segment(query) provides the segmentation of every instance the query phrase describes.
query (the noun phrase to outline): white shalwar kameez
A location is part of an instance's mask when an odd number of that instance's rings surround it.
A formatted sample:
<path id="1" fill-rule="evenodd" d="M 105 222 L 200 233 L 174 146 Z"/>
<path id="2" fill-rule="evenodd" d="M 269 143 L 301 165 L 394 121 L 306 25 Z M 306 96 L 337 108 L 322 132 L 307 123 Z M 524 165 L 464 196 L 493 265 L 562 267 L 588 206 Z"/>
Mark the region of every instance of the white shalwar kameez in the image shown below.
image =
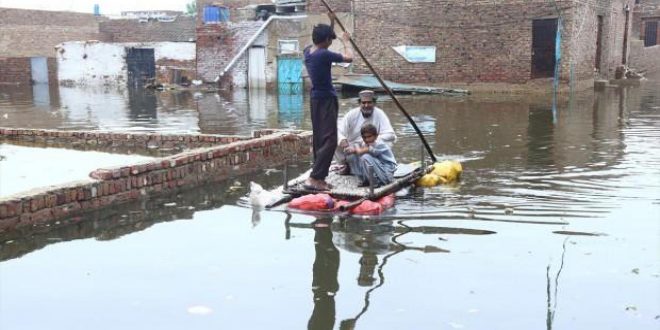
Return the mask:
<path id="1" fill-rule="evenodd" d="M 378 141 L 382 142 L 392 147 L 397 138 L 389 119 L 382 109 L 374 107 L 372 115 L 366 119 L 362 114 L 361 108 L 357 107 L 349 111 L 340 121 L 338 127 L 338 143 L 345 139 L 348 141 L 349 147 L 353 147 L 361 145 L 363 141 L 360 131 L 362 126 L 369 123 L 375 126 L 378 132 Z M 335 155 L 335 159 L 340 162 L 345 162 L 346 156 L 343 151 L 343 148 L 338 147 Z"/>

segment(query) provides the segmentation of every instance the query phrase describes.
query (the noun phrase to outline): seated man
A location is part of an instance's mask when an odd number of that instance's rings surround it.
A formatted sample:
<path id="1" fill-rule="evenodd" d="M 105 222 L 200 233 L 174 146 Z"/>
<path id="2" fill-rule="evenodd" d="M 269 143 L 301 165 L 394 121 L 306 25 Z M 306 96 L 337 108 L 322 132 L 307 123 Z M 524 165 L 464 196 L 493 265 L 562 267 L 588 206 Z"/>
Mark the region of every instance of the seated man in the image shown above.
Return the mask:
<path id="1" fill-rule="evenodd" d="M 378 141 L 386 144 L 391 148 L 396 140 L 396 136 L 389 120 L 384 111 L 379 108 L 375 107 L 376 100 L 375 93 L 369 90 L 360 91 L 358 99 L 360 106 L 349 111 L 341 120 L 338 126 L 338 146 L 335 155 L 335 160 L 342 165 L 346 165 L 346 156 L 345 149 L 359 145 L 363 142 L 360 132 L 361 128 L 366 124 L 371 124 L 376 127 L 378 139 Z M 346 175 L 350 174 L 350 168 L 345 167 L 340 173 Z"/>
<path id="2" fill-rule="evenodd" d="M 369 186 L 369 168 L 370 166 L 374 180 L 373 185 L 378 186 L 387 185 L 394 180 L 394 173 L 397 167 L 397 163 L 390 147 L 385 143 L 377 139 L 379 138 L 376 127 L 372 124 L 366 124 L 360 128 L 362 143 L 354 147 L 349 147 L 345 149 L 347 155 L 347 160 L 352 174 L 357 176 L 360 180 L 360 186 Z"/>

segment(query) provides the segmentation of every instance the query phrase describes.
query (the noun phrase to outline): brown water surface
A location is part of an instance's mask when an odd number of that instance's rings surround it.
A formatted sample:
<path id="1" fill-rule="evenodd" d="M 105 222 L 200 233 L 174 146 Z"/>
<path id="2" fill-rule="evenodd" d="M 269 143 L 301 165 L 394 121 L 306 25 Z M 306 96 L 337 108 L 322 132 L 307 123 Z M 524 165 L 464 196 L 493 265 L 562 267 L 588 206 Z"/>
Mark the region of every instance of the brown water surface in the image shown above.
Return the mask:
<path id="1" fill-rule="evenodd" d="M 522 329 L 659 329 L 660 317 L 660 81 L 656 77 L 639 86 L 562 96 L 554 107 L 551 99 L 494 95 L 461 97 L 407 96 L 400 98 L 425 134 L 439 159 L 459 159 L 465 170 L 460 184 L 415 191 L 397 201 L 396 209 L 377 219 L 324 219 L 278 211 L 255 211 L 245 205 L 249 180 L 274 188 L 281 182 L 280 168 L 173 195 L 153 198 L 45 227 L 25 228 L 0 235 L 0 329 Z M 257 127 L 310 128 L 307 98 L 266 93 L 198 94 L 55 88 L 12 89 L 0 88 L 0 126 L 17 127 L 246 134 Z M 385 96 L 378 101 L 388 114 L 399 137 L 394 151 L 400 163 L 419 160 L 422 149 L 412 127 Z M 342 114 L 356 104 L 353 96 L 340 99 Z M 291 166 L 290 175 L 306 171 L 308 163 Z"/>

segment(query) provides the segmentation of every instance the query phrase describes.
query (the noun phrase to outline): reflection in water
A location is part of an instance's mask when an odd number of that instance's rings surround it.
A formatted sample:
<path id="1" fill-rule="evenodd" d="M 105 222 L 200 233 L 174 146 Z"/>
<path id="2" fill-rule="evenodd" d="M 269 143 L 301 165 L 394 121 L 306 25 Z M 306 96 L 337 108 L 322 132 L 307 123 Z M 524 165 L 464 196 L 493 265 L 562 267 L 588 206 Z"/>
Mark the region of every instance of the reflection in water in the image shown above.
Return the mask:
<path id="1" fill-rule="evenodd" d="M 562 245 L 562 253 L 559 268 L 555 276 L 554 281 L 554 290 L 551 289 L 552 285 L 550 274 L 551 265 L 549 264 L 546 269 L 546 284 L 547 307 L 546 326 L 547 330 L 551 330 L 553 327 L 555 317 L 557 309 L 558 296 L 559 284 L 559 278 L 564 267 L 565 256 L 566 252 L 566 244 L 569 238 L 570 237 L 566 237 Z"/>
<path id="2" fill-rule="evenodd" d="M 128 106 L 129 112 L 129 119 L 133 121 L 152 121 L 158 119 L 157 110 L 157 98 L 153 90 L 146 90 L 133 88 L 129 88 L 128 91 L 129 102 Z"/>
<path id="3" fill-rule="evenodd" d="M 51 105 L 51 98 L 48 84 L 32 84 L 34 105 L 38 107 L 49 106 Z"/>
<path id="4" fill-rule="evenodd" d="M 340 262 L 339 253 L 332 240 L 333 234 L 330 225 L 332 222 L 332 218 L 322 218 L 315 221 L 314 225 L 314 231 L 315 257 L 313 267 L 313 276 L 312 287 L 314 302 L 314 308 L 308 323 L 308 329 L 333 329 L 335 322 L 335 296 L 339 288 L 337 277 Z"/>
<path id="5" fill-rule="evenodd" d="M 285 128 L 298 129 L 302 126 L 304 106 L 303 98 L 303 94 L 278 94 L 278 119 L 279 127 Z"/>
<path id="6" fill-rule="evenodd" d="M 49 228 L 28 228 L 0 234 L 0 259 L 3 263 L 2 279 L 14 279 L 24 290 L 16 289 L 6 301 L 16 310 L 32 311 L 34 302 L 20 300 L 31 293 L 36 297 L 49 288 L 33 283 L 20 283 L 22 275 L 48 272 L 66 277 L 69 273 L 39 264 L 39 256 L 65 256 L 60 263 L 75 266 L 82 246 L 71 243 L 31 254 L 50 244 L 83 238 L 112 239 L 113 248 L 130 247 L 142 234 L 168 247 L 167 238 L 160 238 L 162 228 L 197 229 L 196 235 L 214 242 L 227 241 L 220 236 L 240 226 L 248 227 L 230 248 L 214 250 L 213 260 L 251 260 L 218 273 L 237 273 L 237 277 L 217 277 L 201 264 L 181 271 L 181 277 L 168 283 L 175 290 L 171 300 L 194 300 L 200 298 L 189 293 L 190 276 L 208 276 L 203 290 L 232 287 L 232 296 L 255 303 L 281 304 L 294 311 L 286 320 L 297 317 L 295 327 L 276 323 L 273 328 L 294 328 L 306 323 L 311 327 L 376 329 L 387 323 L 394 328 L 445 328 L 488 328 L 495 324 L 508 329 L 531 329 L 543 323 L 548 327 L 657 329 L 655 315 L 623 311 L 622 304 L 634 304 L 647 310 L 658 310 L 658 300 L 647 292 L 658 292 L 658 252 L 648 246 L 657 246 L 660 161 L 659 82 L 650 81 L 646 86 L 581 93 L 558 101 L 554 124 L 551 99 L 518 98 L 501 96 L 456 98 L 404 96 L 401 103 L 419 120 L 439 159 L 454 158 L 461 160 L 465 169 L 461 183 L 455 186 L 420 190 L 397 200 L 396 210 L 379 220 L 350 219 L 327 228 L 295 223 L 311 219 L 286 214 L 284 240 L 278 212 L 262 211 L 260 226 L 251 226 L 248 211 L 245 219 L 236 219 L 223 205 L 239 204 L 246 191 L 225 185 L 206 187 L 75 219 Z M 143 120 L 131 110 L 131 95 L 115 91 L 74 91 L 61 87 L 62 106 L 51 104 L 52 117 L 34 105 L 33 90 L 0 93 L 0 126 L 27 127 L 76 127 L 242 134 L 261 127 L 309 127 L 307 99 L 288 99 L 270 94 L 252 100 L 246 90 L 227 94 L 155 93 L 156 109 Z M 419 160 L 420 142 L 391 101 L 384 97 L 378 101 L 391 120 L 400 138 L 393 150 L 402 163 Z M 309 247 L 313 234 L 319 250 L 297 264 L 295 273 L 282 266 L 282 276 L 264 276 L 249 265 L 276 265 L 272 260 L 282 260 L 282 248 Z M 558 254 L 556 234 L 589 237 L 590 243 L 575 242 L 570 262 L 584 267 L 566 267 L 547 260 Z M 253 323 L 254 312 L 235 302 L 216 302 L 215 311 L 226 310 L 225 317 Z M 313 293 L 320 296 L 313 313 L 301 316 L 299 311 L 309 307 L 309 274 L 313 257 L 328 273 L 314 270 Z M 270 188 L 281 183 L 281 176 L 262 173 L 242 179 L 245 188 L 250 179 Z M 137 267 L 137 278 L 150 278 L 167 270 L 162 264 Z M 172 263 L 205 257 L 203 248 L 173 257 Z M 74 301 L 45 306 L 62 315 L 78 307 Z M 60 286 L 74 297 L 84 293 L 78 283 Z M 209 220 L 152 226 L 156 223 L 188 218 L 195 217 Z M 602 285 L 614 285 L 623 289 L 610 292 L 612 299 L 602 299 Z M 340 100 L 342 114 L 355 105 L 353 98 Z M 299 301 L 276 290 L 291 290 L 303 297 Z M 149 306 L 164 314 L 177 315 L 170 308 Z M 397 311 L 403 295 L 410 295 L 403 312 Z M 150 324 L 150 316 L 136 316 L 139 325 Z M 257 252 L 248 248 L 255 240 L 264 246 Z M 125 235 L 148 228 L 134 240 Z M 97 281 L 98 287 L 109 286 L 114 279 Z M 427 316 L 443 310 L 442 321 Z M 326 295 L 336 291 L 337 283 L 343 287 L 339 296 Z M 520 318 L 508 318 L 514 305 Z M 266 289 L 253 292 L 257 281 Z M 177 202 L 177 206 L 163 209 L 163 204 Z M 338 275 L 335 267 L 341 260 L 344 264 Z M 93 299 L 104 305 L 102 293 Z M 560 279 L 563 298 L 558 302 Z M 121 268 L 122 263 L 111 263 L 112 268 Z M 310 164 L 304 164 L 299 169 L 302 173 Z M 272 286 L 274 295 L 264 294 Z M 351 270 L 343 283 L 345 269 Z M 587 276 L 598 281 L 584 281 Z"/>

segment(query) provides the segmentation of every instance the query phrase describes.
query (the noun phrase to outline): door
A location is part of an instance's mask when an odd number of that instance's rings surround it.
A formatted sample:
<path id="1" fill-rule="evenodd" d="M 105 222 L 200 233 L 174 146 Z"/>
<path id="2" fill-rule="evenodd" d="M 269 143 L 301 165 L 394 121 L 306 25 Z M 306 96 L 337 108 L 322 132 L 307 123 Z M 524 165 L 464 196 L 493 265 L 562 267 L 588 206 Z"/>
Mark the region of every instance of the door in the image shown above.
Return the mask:
<path id="1" fill-rule="evenodd" d="M 48 84 L 48 72 L 47 57 L 31 57 L 31 79 L 33 84 Z"/>
<path id="2" fill-rule="evenodd" d="M 649 47 L 657 45 L 658 25 L 658 21 L 647 21 L 645 24 L 645 34 L 644 43 L 645 47 Z"/>
<path id="3" fill-rule="evenodd" d="M 597 27 L 596 46 L 595 69 L 600 72 L 601 66 L 602 44 L 603 22 L 603 16 L 598 15 L 600 16 L 597 16 Z"/>
<path id="4" fill-rule="evenodd" d="M 303 82 L 302 78 L 303 60 L 299 55 L 280 55 L 277 59 L 278 69 L 277 73 L 278 87 L 279 94 L 290 95 L 302 94 L 302 88 Z"/>
<path id="5" fill-rule="evenodd" d="M 266 64 L 265 47 L 253 47 L 249 49 L 248 66 L 248 85 L 250 89 L 266 89 L 266 83 L 265 68 Z"/>
<path id="6" fill-rule="evenodd" d="M 130 48 L 126 48 L 127 54 L 126 59 L 128 74 L 128 86 L 135 87 L 142 86 L 155 80 L 155 62 L 154 49 Z"/>
<path id="7" fill-rule="evenodd" d="M 553 77 L 555 64 L 555 51 L 557 28 L 557 19 L 540 19 L 538 20 L 533 20 L 532 39 L 532 78 Z"/>

